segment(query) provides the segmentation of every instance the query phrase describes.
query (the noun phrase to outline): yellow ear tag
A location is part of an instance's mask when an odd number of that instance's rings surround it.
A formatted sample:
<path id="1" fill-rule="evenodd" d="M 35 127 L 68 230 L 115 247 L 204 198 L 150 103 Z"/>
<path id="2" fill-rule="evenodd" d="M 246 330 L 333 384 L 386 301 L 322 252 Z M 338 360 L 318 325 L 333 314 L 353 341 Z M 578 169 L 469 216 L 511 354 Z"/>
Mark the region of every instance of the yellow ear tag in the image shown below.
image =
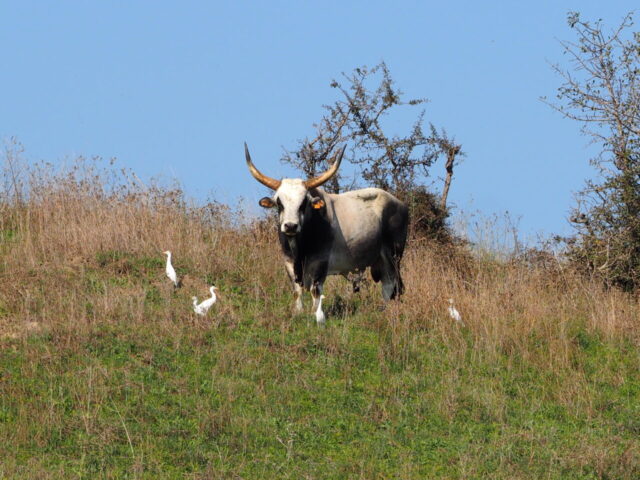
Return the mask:
<path id="1" fill-rule="evenodd" d="M 312 203 L 312 208 L 316 209 L 320 209 L 324 207 L 325 206 L 325 202 L 321 199 L 318 199 Z"/>

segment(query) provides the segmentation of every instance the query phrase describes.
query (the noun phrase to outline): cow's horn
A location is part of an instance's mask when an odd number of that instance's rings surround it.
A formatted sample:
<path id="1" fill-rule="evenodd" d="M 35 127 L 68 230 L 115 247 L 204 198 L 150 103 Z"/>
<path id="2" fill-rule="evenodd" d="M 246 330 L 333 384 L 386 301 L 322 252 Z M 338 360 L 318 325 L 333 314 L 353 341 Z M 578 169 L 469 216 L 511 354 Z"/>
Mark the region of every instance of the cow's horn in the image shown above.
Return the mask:
<path id="1" fill-rule="evenodd" d="M 334 157 L 334 161 L 330 168 L 327 171 L 320 175 L 311 179 L 305 181 L 305 185 L 307 189 L 315 188 L 320 186 L 329 180 L 337 171 L 339 167 L 345 151 L 346 144 L 339 153 Z"/>
<path id="2" fill-rule="evenodd" d="M 280 187 L 281 181 L 274 179 L 263 174 L 256 168 L 252 162 L 246 142 L 244 142 L 246 162 L 248 167 L 250 171 L 254 178 L 264 185 L 274 190 L 276 190 Z"/>

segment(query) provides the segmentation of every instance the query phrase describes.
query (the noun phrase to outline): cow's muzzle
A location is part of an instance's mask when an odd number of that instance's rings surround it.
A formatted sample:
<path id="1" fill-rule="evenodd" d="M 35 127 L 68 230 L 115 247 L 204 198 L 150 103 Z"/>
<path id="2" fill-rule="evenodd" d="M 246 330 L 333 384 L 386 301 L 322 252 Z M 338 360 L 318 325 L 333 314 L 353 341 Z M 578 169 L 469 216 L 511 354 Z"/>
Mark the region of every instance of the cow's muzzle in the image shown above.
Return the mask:
<path id="1" fill-rule="evenodd" d="M 289 236 L 293 236 L 297 234 L 299 230 L 298 225 L 297 223 L 288 222 L 283 225 L 282 230 L 284 234 Z"/>

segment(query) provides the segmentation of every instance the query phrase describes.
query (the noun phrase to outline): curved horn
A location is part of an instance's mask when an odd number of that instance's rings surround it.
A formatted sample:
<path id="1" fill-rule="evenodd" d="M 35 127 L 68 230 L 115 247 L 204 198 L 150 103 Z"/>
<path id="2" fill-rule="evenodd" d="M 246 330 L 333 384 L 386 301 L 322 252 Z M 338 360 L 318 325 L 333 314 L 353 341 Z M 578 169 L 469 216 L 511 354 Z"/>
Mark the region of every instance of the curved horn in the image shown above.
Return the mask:
<path id="1" fill-rule="evenodd" d="M 280 187 L 281 181 L 274 179 L 263 174 L 253 165 L 248 149 L 246 142 L 244 144 L 245 148 L 245 152 L 246 162 L 249 169 L 253 177 L 258 181 L 264 185 L 274 190 L 276 190 Z"/>
<path id="2" fill-rule="evenodd" d="M 327 171 L 320 175 L 311 179 L 306 180 L 304 184 L 307 189 L 315 188 L 320 186 L 326 182 L 337 172 L 346 149 L 346 144 L 339 153 L 334 157 L 334 161 L 330 168 Z"/>

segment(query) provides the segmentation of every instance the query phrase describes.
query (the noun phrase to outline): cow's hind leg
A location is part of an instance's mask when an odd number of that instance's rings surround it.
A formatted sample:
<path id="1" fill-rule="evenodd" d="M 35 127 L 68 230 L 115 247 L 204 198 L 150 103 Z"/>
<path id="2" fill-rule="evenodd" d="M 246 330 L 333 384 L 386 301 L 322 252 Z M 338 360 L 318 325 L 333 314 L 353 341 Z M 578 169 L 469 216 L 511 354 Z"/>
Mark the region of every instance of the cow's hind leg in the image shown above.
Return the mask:
<path id="1" fill-rule="evenodd" d="M 288 274 L 291 280 L 293 286 L 295 297 L 294 309 L 296 313 L 302 312 L 303 308 L 302 298 L 303 292 L 303 288 L 300 283 L 296 282 L 294 270 L 294 265 L 292 261 L 287 258 L 285 261 L 285 267 Z"/>
<path id="2" fill-rule="evenodd" d="M 382 282 L 382 294 L 385 301 L 388 301 L 396 297 L 396 284 L 393 278 L 389 278 L 385 275 Z"/>
<path id="3" fill-rule="evenodd" d="M 382 270 L 380 275 L 382 282 L 382 294 L 385 301 L 388 301 L 396 298 L 403 294 L 404 288 L 403 282 L 399 270 L 399 261 L 386 252 L 382 252 L 381 256 Z"/>
<path id="4" fill-rule="evenodd" d="M 392 299 L 401 296 L 404 292 L 404 284 L 401 276 L 400 269 L 400 257 L 396 256 L 393 256 L 391 261 L 393 268 L 395 279 L 395 290 Z"/>
<path id="5" fill-rule="evenodd" d="M 400 273 L 400 263 L 406 242 L 408 221 L 408 210 L 405 205 L 389 204 L 390 208 L 386 210 L 384 215 L 386 219 L 383 235 L 383 245 L 379 261 L 377 263 L 379 269 L 377 273 L 381 277 L 383 284 L 382 290 L 385 300 L 395 299 L 403 293 L 404 287 Z"/>

